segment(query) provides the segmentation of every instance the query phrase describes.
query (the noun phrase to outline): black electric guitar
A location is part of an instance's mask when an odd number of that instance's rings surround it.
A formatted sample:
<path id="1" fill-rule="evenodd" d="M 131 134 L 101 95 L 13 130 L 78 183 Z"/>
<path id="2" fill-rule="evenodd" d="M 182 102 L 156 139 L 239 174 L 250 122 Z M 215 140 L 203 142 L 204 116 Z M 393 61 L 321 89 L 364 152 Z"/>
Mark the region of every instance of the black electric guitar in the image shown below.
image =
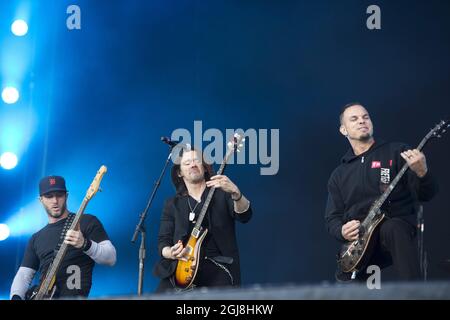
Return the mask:
<path id="1" fill-rule="evenodd" d="M 39 285 L 35 288 L 31 289 L 31 292 L 27 293 L 28 299 L 33 300 L 51 300 L 53 297 L 57 289 L 56 284 L 56 275 L 65 256 L 69 245 L 63 242 L 56 255 Z M 99 189 L 100 183 L 107 170 L 106 166 L 101 166 L 89 188 L 83 201 L 70 226 L 69 230 L 79 230 L 79 223 L 81 218 L 88 203 L 97 192 Z"/>
<path id="2" fill-rule="evenodd" d="M 385 214 L 381 209 L 382 206 L 391 193 L 395 188 L 400 180 L 408 169 L 408 165 L 406 162 L 402 168 L 384 192 L 374 203 L 370 209 L 366 217 L 360 224 L 359 239 L 347 243 L 342 246 L 337 258 L 338 270 L 335 277 L 339 280 L 350 280 L 348 276 L 351 272 L 351 279 L 355 279 L 356 273 L 366 267 L 371 257 L 375 241 L 372 241 L 374 232 L 379 224 L 383 221 Z M 440 138 L 450 125 L 448 120 L 443 120 L 432 129 L 422 140 L 417 148 L 420 151 L 431 138 Z"/>
<path id="3" fill-rule="evenodd" d="M 207 228 L 203 229 L 201 226 L 207 210 L 216 188 L 211 188 L 208 194 L 204 204 L 189 238 L 185 247 L 187 251 L 186 255 L 177 262 L 177 267 L 175 273 L 175 282 L 178 288 L 178 289 L 185 290 L 192 288 L 198 269 L 201 246 L 207 234 L 208 230 Z M 235 133 L 231 141 L 227 143 L 228 150 L 224 159 L 217 173 L 217 176 L 223 174 L 226 165 L 230 157 L 235 151 L 239 152 L 242 146 L 241 142 L 244 141 L 243 137 L 236 133 Z"/>

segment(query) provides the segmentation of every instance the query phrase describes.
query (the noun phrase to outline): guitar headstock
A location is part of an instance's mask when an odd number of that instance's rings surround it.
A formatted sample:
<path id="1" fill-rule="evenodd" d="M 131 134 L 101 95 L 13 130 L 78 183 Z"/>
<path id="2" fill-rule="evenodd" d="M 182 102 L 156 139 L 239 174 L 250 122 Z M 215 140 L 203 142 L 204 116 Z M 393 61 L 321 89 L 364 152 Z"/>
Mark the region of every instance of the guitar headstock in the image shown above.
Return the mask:
<path id="1" fill-rule="evenodd" d="M 243 148 L 243 143 L 245 140 L 241 134 L 235 133 L 232 138 L 227 144 L 228 149 L 233 152 L 235 151 L 238 152 Z"/>
<path id="2" fill-rule="evenodd" d="M 441 138 L 444 133 L 446 133 L 447 130 L 450 126 L 450 120 L 442 120 L 430 131 L 429 135 L 428 133 L 429 138 Z"/>
<path id="3" fill-rule="evenodd" d="M 107 171 L 107 167 L 103 165 L 102 165 L 98 171 L 95 177 L 88 190 L 87 191 L 86 196 L 87 200 L 89 200 L 98 192 L 100 185 L 101 181 L 103 177 Z"/>

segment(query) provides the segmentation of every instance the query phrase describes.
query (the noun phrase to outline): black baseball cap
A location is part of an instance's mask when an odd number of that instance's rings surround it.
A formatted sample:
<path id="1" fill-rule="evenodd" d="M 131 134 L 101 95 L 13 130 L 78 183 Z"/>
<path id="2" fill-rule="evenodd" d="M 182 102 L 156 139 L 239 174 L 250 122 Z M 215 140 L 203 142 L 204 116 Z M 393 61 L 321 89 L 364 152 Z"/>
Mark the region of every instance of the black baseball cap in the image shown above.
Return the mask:
<path id="1" fill-rule="evenodd" d="M 67 192 L 65 181 L 64 177 L 58 176 L 48 176 L 41 179 L 39 185 L 39 195 L 41 196 L 47 193 L 53 192 L 56 191 L 62 191 Z"/>

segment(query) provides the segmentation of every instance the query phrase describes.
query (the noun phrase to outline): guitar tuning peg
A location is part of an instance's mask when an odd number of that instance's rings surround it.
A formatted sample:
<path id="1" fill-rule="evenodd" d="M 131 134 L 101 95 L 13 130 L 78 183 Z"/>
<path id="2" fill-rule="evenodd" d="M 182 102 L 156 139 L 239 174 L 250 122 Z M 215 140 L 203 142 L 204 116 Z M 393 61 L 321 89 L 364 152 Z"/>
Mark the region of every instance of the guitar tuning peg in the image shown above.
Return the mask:
<path id="1" fill-rule="evenodd" d="M 245 142 L 247 140 L 244 138 L 243 137 L 242 142 Z M 449 125 L 450 127 L 450 124 Z"/>
<path id="2" fill-rule="evenodd" d="M 237 149 L 237 152 L 240 152 L 240 149 Z"/>
<path id="3" fill-rule="evenodd" d="M 238 144 L 240 145 L 238 146 L 242 148 L 243 146 L 243 144 Z"/>

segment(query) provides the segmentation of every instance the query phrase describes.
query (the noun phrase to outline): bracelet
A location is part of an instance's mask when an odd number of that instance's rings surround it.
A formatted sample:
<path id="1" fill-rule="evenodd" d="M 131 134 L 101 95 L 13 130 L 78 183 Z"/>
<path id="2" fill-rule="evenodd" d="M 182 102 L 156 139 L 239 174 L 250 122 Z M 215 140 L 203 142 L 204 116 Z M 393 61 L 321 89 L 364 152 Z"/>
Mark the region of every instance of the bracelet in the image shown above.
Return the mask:
<path id="1" fill-rule="evenodd" d="M 81 249 L 85 252 L 89 250 L 92 244 L 92 243 L 89 239 L 85 238 L 84 241 L 83 245 Z"/>
<path id="2" fill-rule="evenodd" d="M 82 247 L 81 246 L 82 251 L 85 251 L 85 249 L 87 245 L 87 240 L 85 237 L 84 240 Z"/>
<path id="3" fill-rule="evenodd" d="M 241 191 L 240 194 L 238 198 L 236 199 L 234 199 L 231 197 L 233 201 L 238 202 L 236 201 L 242 200 L 240 199 L 244 196 L 243 195 Z"/>

